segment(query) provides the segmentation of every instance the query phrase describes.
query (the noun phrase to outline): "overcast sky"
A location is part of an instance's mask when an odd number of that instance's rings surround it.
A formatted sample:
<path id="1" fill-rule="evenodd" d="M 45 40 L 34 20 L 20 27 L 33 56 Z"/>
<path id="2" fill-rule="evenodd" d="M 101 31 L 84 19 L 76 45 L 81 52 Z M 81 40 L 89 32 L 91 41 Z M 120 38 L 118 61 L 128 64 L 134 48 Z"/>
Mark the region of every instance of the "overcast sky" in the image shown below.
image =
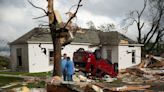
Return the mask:
<path id="1" fill-rule="evenodd" d="M 40 24 L 44 24 L 48 23 L 48 18 L 41 19 L 37 20 L 36 20 L 32 18 L 38 17 L 45 14 L 43 12 L 31 6 L 27 1 L 28 0 L 0 0 L 0 39 L 5 39 L 9 41 L 12 41 L 16 39 Z M 120 22 L 125 18 L 127 13 L 131 10 L 140 10 L 143 6 L 143 1 L 145 0 L 83 0 L 82 2 L 83 6 L 80 9 L 77 15 L 77 19 L 76 23 L 81 27 L 87 27 L 86 23 L 89 21 L 93 21 L 97 27 L 98 25 L 105 23 L 113 23 L 117 26 L 119 26 Z M 65 14 L 69 9 L 70 7 L 78 2 L 78 0 L 54 0 L 55 10 L 58 10 L 62 16 L 63 21 L 64 21 L 68 20 Z M 46 10 L 47 4 L 46 0 L 30 0 L 37 6 L 42 7 Z M 127 35 L 134 38 L 134 36 L 136 32 L 135 27 L 131 27 L 131 29 L 124 35 Z"/>

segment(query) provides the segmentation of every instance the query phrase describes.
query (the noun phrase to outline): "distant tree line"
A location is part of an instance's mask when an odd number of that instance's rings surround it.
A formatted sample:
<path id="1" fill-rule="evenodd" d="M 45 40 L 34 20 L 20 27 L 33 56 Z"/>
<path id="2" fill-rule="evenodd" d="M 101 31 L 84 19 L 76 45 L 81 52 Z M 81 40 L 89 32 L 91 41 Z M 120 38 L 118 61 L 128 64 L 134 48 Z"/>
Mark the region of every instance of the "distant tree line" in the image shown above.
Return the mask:
<path id="1" fill-rule="evenodd" d="M 0 56 L 0 70 L 3 69 L 11 67 L 9 66 L 10 64 L 9 58 L 8 57 Z"/>

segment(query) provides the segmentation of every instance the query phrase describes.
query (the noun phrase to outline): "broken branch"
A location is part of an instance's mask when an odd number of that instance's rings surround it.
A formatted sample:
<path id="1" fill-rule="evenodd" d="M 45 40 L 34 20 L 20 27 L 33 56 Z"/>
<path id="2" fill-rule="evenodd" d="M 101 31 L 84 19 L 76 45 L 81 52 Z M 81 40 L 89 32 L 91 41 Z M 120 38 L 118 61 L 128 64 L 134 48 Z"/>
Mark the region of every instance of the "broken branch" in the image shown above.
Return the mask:
<path id="1" fill-rule="evenodd" d="M 27 0 L 32 6 L 43 11 L 44 11 L 45 14 L 48 15 L 45 9 L 42 8 L 35 5 L 29 0 Z"/>
<path id="2" fill-rule="evenodd" d="M 38 17 L 32 19 L 37 19 L 45 17 L 47 17 L 47 15 L 45 15 Z"/>
<path id="3" fill-rule="evenodd" d="M 82 0 L 79 0 L 75 13 L 73 13 L 73 14 L 66 23 L 64 27 L 63 28 L 64 30 L 69 23 L 76 15 L 79 9 L 79 7 L 83 6 L 80 4 Z"/>

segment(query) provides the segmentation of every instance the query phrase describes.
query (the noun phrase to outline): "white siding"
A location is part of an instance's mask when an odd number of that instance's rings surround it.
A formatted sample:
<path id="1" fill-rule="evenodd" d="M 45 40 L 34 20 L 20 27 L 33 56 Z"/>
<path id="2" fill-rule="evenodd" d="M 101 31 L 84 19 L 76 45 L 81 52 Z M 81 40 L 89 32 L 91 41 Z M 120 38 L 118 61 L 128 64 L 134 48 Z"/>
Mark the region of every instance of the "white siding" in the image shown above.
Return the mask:
<path id="1" fill-rule="evenodd" d="M 39 46 L 39 44 L 29 44 L 28 48 L 29 52 L 29 68 L 30 66 L 29 72 L 42 72 L 51 71 L 53 69 L 53 65 L 49 65 L 49 51 L 52 51 L 53 49 L 53 45 L 51 44 L 41 44 L 42 49 L 43 48 L 46 48 L 47 53 L 46 55 L 44 54 Z M 73 54 L 74 52 L 80 48 L 85 48 L 83 49 L 93 51 L 97 48 L 96 47 L 90 48 L 89 45 L 84 45 L 72 44 L 68 44 L 70 45 L 65 45 L 67 46 L 63 47 L 61 54 L 62 52 L 62 54 L 67 53 L 67 55 L 71 57 L 72 60 Z"/>
<path id="2" fill-rule="evenodd" d="M 118 46 L 102 46 L 101 52 L 102 56 L 103 59 L 107 59 L 108 58 L 107 55 L 107 50 L 111 50 L 111 55 L 112 53 L 111 58 L 112 63 L 118 63 Z"/>
<path id="3" fill-rule="evenodd" d="M 118 54 L 119 58 L 119 62 L 118 60 L 119 64 L 118 65 L 119 69 L 125 69 L 125 68 L 133 66 L 139 64 L 141 61 L 141 47 L 135 47 L 123 46 L 119 46 L 119 56 Z M 132 52 L 131 54 L 132 50 L 136 51 L 135 52 L 135 59 L 136 63 L 132 63 Z"/>
<path id="4" fill-rule="evenodd" d="M 53 48 L 52 44 L 41 44 L 42 49 L 43 48 L 46 48 L 46 55 L 45 55 L 39 46 L 39 44 L 29 44 L 28 47 L 29 62 L 29 68 L 30 66 L 29 71 L 29 72 L 33 73 L 34 72 L 42 72 L 51 71 L 53 69 L 53 65 L 49 65 L 49 50 L 52 50 Z"/>
<path id="5" fill-rule="evenodd" d="M 42 44 L 41 47 L 46 48 L 47 53 L 45 55 L 39 46 L 39 44 L 26 44 L 22 45 L 11 45 L 11 67 L 14 71 L 17 67 L 17 60 L 16 49 L 18 48 L 22 48 L 22 54 L 23 52 L 22 59 L 22 71 L 33 72 L 43 72 L 50 71 L 53 69 L 53 65 L 49 65 L 49 53 L 50 49 L 52 52 L 53 48 L 53 45 L 51 44 Z M 141 47 L 137 47 L 121 46 L 103 46 L 101 50 L 102 52 L 102 56 L 105 60 L 107 57 L 107 50 L 111 50 L 111 53 L 112 63 L 118 63 L 119 70 L 120 69 L 125 69 L 125 68 L 133 66 L 139 64 L 141 60 Z M 84 48 L 85 50 L 92 51 L 92 52 L 99 47 L 91 47 L 87 44 L 70 44 L 63 47 L 62 52 L 62 54 L 67 53 L 67 55 L 71 57 L 71 60 L 73 56 L 73 52 L 74 52 L 80 48 Z M 135 59 L 136 63 L 132 63 L 132 50 L 135 50 Z M 130 53 L 127 53 L 128 52 Z"/>
<path id="6" fill-rule="evenodd" d="M 107 47 L 106 46 L 102 46 L 101 49 L 101 56 L 103 59 L 107 59 Z"/>
<path id="7" fill-rule="evenodd" d="M 16 50 L 19 48 L 23 49 L 22 50 L 22 69 L 21 67 L 22 70 L 20 71 L 24 71 L 28 72 L 29 71 L 28 62 L 28 54 L 27 47 L 28 49 L 27 44 L 23 44 L 25 45 L 12 45 L 10 46 L 11 50 L 10 54 L 11 52 L 10 56 L 11 66 L 11 68 L 13 71 L 17 69 L 18 68 L 17 64 L 18 66 L 17 61 L 17 55 Z"/>

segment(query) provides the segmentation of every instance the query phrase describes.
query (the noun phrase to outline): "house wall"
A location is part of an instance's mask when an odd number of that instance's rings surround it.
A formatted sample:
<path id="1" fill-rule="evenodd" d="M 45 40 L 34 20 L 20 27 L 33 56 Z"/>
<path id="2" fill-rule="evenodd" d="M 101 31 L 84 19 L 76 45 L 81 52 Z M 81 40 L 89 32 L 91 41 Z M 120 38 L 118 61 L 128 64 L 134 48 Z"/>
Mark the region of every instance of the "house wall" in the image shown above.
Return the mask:
<path id="1" fill-rule="evenodd" d="M 43 51 L 39 46 L 39 44 L 28 44 L 28 49 L 29 63 L 29 72 L 31 73 L 38 72 L 42 72 L 51 71 L 53 69 L 53 65 L 49 65 L 49 50 L 52 50 L 53 48 L 52 44 L 41 44 L 41 45 L 42 48 L 46 48 L 46 54 L 43 53 Z"/>
<path id="2" fill-rule="evenodd" d="M 41 44 L 42 49 L 43 48 L 46 48 L 47 54 L 46 52 L 46 56 L 43 52 L 39 46 L 39 44 L 29 44 L 28 46 L 29 64 L 29 72 L 42 72 L 51 71 L 53 69 L 53 65 L 50 65 L 49 62 L 49 51 L 53 51 L 53 45 L 51 44 Z M 86 45 L 78 44 L 68 44 L 70 45 L 66 45 L 64 48 L 63 46 L 62 53 L 62 54 L 67 53 L 67 55 L 71 57 L 71 60 L 73 56 L 73 52 L 74 52 L 80 48 L 85 48 L 83 49 L 93 51 L 97 48 L 96 47 L 90 48 L 89 45 L 85 44 Z"/>
<path id="3" fill-rule="evenodd" d="M 135 47 L 137 46 L 132 47 L 126 46 L 119 46 L 119 51 L 118 49 L 119 53 L 118 54 L 119 58 L 118 63 L 119 61 L 118 65 L 119 69 L 125 69 L 125 68 L 133 66 L 139 64 L 141 61 L 141 47 Z M 132 62 L 132 50 L 136 51 L 135 52 L 135 61 L 137 62 L 133 63 Z"/>
<path id="4" fill-rule="evenodd" d="M 111 59 L 112 63 L 118 63 L 118 46 L 102 46 L 101 50 L 101 54 L 103 59 L 107 59 L 108 58 L 107 54 L 107 50 L 110 50 L 111 52 Z"/>
<path id="5" fill-rule="evenodd" d="M 11 51 L 10 56 L 10 60 L 11 64 L 10 62 L 11 65 L 11 69 L 14 71 L 23 71 L 28 72 L 29 71 L 28 62 L 28 50 L 27 52 L 28 49 L 27 44 L 22 44 L 24 45 L 10 45 L 10 49 Z M 16 50 L 19 48 L 23 49 L 22 50 L 21 54 L 22 52 L 22 65 L 23 66 L 19 67 L 18 66 L 17 58 L 18 60 Z"/>

